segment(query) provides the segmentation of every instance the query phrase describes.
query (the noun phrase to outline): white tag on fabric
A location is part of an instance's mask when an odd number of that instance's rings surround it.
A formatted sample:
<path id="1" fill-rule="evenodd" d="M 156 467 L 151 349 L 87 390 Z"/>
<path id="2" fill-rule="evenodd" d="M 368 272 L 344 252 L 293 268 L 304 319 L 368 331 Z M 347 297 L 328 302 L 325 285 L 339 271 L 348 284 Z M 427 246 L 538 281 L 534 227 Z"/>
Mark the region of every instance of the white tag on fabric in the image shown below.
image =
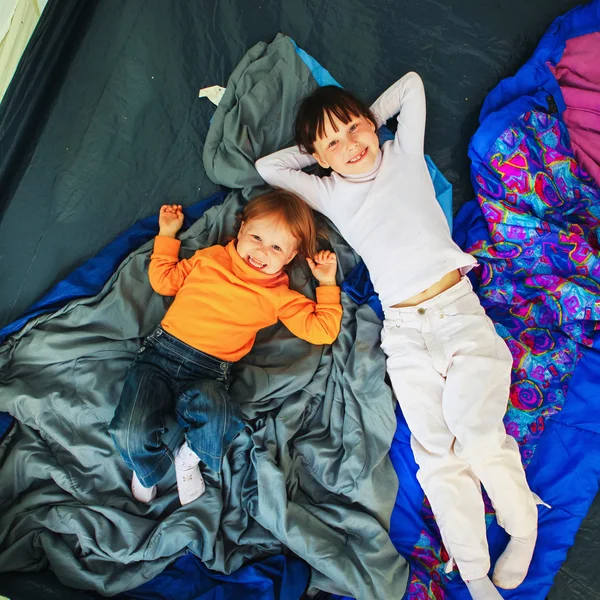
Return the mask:
<path id="1" fill-rule="evenodd" d="M 217 85 L 210 86 L 200 89 L 199 94 L 199 98 L 205 97 L 209 99 L 212 103 L 218 106 L 226 90 L 227 89 Z"/>

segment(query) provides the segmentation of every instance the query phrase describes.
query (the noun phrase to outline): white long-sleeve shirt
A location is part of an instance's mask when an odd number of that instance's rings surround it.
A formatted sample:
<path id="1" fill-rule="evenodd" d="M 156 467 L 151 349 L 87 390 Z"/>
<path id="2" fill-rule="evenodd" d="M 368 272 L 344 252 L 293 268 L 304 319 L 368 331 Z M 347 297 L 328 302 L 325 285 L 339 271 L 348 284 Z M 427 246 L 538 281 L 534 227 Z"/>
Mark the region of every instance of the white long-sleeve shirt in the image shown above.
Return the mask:
<path id="1" fill-rule="evenodd" d="M 418 74 L 412 72 L 405 75 L 378 98 L 371 108 L 380 126 L 398 112 L 398 128 L 394 140 L 383 144 L 372 171 L 359 175 L 341 175 L 335 172 L 325 178 L 304 173 L 302 169 L 316 162 L 312 156 L 302 153 L 297 146 L 281 150 L 256 161 L 257 171 L 269 185 L 297 193 L 312 207 L 330 218 L 348 242 L 363 258 L 384 309 L 404 301 L 424 291 L 452 271 L 462 269 L 464 273 L 477 263 L 474 257 L 463 252 L 452 239 L 447 221 L 437 201 L 424 156 L 424 138 L 426 111 L 424 87 Z"/>

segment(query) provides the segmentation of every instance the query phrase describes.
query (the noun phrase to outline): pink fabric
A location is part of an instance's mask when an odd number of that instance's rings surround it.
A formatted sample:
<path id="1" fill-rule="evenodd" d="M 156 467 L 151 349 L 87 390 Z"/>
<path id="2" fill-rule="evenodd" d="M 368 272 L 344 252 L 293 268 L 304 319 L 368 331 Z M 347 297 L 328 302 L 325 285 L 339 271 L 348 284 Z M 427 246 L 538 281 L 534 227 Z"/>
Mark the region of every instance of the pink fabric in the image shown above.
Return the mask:
<path id="1" fill-rule="evenodd" d="M 553 70 L 555 76 L 561 88 L 567 108 L 562 114 L 570 134 L 572 147 L 576 158 L 581 166 L 600 184 L 600 31 L 567 40 L 565 50 L 560 61 Z"/>

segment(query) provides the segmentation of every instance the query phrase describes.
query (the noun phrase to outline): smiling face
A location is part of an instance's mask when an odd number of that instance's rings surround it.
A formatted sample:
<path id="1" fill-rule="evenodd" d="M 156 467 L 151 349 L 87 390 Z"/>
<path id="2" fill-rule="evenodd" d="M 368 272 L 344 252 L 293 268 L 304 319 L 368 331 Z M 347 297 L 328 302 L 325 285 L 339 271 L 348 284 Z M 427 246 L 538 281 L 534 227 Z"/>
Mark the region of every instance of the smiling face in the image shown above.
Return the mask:
<path id="1" fill-rule="evenodd" d="M 298 243 L 296 239 L 290 232 L 284 221 L 278 215 L 272 214 L 242 222 L 237 238 L 236 250 L 244 261 L 255 270 L 272 275 L 280 273 L 285 265 L 289 264 L 298 252 L 297 247 Z"/>
<path id="2" fill-rule="evenodd" d="M 324 135 L 314 142 L 315 151 L 313 155 L 320 165 L 324 168 L 330 168 L 343 175 L 353 175 L 367 173 L 374 168 L 379 151 L 379 142 L 375 130 L 375 126 L 370 120 L 363 116 L 353 116 L 348 123 L 344 123 L 334 115 L 325 117 L 324 128 Z"/>

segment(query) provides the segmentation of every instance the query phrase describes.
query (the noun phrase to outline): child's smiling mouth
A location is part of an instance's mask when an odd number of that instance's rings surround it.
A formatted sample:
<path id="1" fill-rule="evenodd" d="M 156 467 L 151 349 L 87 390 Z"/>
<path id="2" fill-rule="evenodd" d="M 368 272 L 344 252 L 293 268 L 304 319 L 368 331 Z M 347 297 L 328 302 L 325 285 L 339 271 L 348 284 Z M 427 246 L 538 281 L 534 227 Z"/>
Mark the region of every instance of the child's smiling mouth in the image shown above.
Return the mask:
<path id="1" fill-rule="evenodd" d="M 348 164 L 354 164 L 358 162 L 363 159 L 366 155 L 368 151 L 368 148 L 365 148 L 364 150 L 354 157 L 352 159 L 348 160 Z"/>
<path id="2" fill-rule="evenodd" d="M 247 257 L 247 262 L 254 268 L 258 270 L 262 270 L 265 266 L 266 268 L 266 263 L 259 261 L 253 257 L 249 255 Z"/>

